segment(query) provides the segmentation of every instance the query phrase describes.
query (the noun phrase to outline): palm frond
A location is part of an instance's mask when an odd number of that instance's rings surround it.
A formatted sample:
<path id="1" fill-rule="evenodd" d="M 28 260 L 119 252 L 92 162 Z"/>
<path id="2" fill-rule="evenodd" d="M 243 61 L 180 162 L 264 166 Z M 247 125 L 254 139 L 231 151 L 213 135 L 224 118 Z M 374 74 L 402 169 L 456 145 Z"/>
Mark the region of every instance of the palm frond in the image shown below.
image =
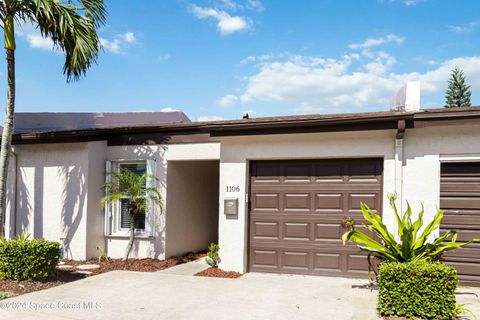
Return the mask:
<path id="1" fill-rule="evenodd" d="M 43 37 L 50 38 L 55 46 L 65 53 L 65 62 L 63 70 L 67 77 L 67 81 L 78 80 L 83 76 L 92 64 L 96 62 L 100 49 L 100 41 L 96 29 L 105 23 L 106 15 L 106 8 L 103 0 L 80 0 L 77 2 L 66 2 L 55 0 L 27 0 L 22 2 L 16 12 L 16 17 L 24 21 L 27 21 L 38 27 Z"/>

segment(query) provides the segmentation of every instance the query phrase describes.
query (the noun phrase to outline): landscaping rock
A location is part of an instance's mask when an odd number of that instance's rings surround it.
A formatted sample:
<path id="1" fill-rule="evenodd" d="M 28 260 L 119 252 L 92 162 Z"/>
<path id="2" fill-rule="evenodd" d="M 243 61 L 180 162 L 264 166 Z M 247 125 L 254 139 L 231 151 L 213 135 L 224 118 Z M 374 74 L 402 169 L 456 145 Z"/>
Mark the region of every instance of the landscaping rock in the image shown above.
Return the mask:
<path id="1" fill-rule="evenodd" d="M 100 268 L 100 266 L 96 264 L 81 264 L 83 265 L 78 265 L 76 268 L 80 270 L 89 270 L 96 269 Z"/>
<path id="2" fill-rule="evenodd" d="M 64 270 L 71 269 L 74 267 L 71 265 L 67 265 L 63 264 L 65 265 L 58 265 L 56 268 L 60 270 Z"/>

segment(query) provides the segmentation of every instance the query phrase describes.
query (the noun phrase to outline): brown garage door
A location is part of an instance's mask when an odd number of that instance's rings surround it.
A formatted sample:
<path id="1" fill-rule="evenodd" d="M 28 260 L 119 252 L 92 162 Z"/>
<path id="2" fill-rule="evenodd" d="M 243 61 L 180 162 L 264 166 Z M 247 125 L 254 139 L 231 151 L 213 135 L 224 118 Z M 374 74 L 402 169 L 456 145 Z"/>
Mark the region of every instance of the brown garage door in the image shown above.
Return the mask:
<path id="1" fill-rule="evenodd" d="M 457 241 L 465 241 L 475 238 L 480 238 L 480 163 L 444 163 L 441 167 L 441 181 L 440 206 L 445 212 L 444 218 L 440 230 L 442 234 L 447 230 L 452 229 L 457 231 L 459 235 Z M 456 267 L 459 273 L 460 282 L 466 285 L 480 286 L 480 244 L 472 244 L 466 247 L 447 254 L 445 257 L 447 262 Z"/>
<path id="2" fill-rule="evenodd" d="M 290 273 L 362 277 L 367 275 L 367 264 L 366 255 L 360 252 L 355 245 L 342 246 L 340 237 L 345 230 L 340 223 L 347 217 L 351 217 L 358 223 L 363 221 L 359 204 L 365 201 L 371 208 L 381 211 L 383 161 L 379 159 L 362 159 L 348 160 L 335 160 L 258 161 L 251 162 L 250 182 L 249 271 L 264 272 Z"/>

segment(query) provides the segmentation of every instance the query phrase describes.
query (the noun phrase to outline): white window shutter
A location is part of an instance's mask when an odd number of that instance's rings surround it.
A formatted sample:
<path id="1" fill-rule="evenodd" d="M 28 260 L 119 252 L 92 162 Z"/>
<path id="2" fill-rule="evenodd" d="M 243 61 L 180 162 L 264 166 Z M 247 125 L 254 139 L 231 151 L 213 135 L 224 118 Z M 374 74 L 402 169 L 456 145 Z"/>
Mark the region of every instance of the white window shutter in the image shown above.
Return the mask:
<path id="1" fill-rule="evenodd" d="M 148 236 L 152 237 L 155 232 L 155 205 L 151 198 L 147 196 L 147 205 L 145 227 L 145 232 Z M 146 159 L 146 170 L 148 175 L 156 176 L 156 161 L 153 159 Z M 149 178 L 147 181 L 147 188 L 152 188 L 156 187 L 156 180 Z"/>
<path id="2" fill-rule="evenodd" d="M 105 204 L 104 211 L 105 220 L 104 227 L 104 232 L 105 236 L 111 235 L 112 208 L 113 210 L 112 205 L 108 200 Z M 112 162 L 110 161 L 106 161 L 105 180 L 106 183 L 111 183 L 112 175 L 111 177 L 112 169 Z M 108 190 L 105 190 L 105 195 L 108 195 Z"/>

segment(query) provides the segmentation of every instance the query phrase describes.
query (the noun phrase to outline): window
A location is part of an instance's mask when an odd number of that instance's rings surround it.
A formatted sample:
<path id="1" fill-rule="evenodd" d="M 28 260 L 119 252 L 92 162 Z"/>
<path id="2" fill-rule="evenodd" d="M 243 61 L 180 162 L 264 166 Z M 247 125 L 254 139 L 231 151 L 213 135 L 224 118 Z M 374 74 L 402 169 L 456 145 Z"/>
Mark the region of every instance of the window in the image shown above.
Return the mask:
<path id="1" fill-rule="evenodd" d="M 130 225 L 130 215 L 127 208 L 128 202 L 128 197 L 124 197 L 123 199 L 105 206 L 105 227 L 104 232 L 105 236 L 113 235 L 122 236 L 128 236 Z M 140 175 L 147 173 L 152 176 L 156 176 L 156 163 L 155 159 L 147 159 L 143 160 L 118 160 L 114 161 L 106 160 L 105 179 L 107 183 L 111 181 L 111 172 L 117 172 L 123 169 Z M 148 237 L 155 237 L 155 216 L 156 210 L 155 206 L 151 200 L 147 198 L 146 208 L 145 212 L 140 212 L 135 215 L 135 226 L 136 232 Z M 146 182 L 147 186 L 155 186 L 155 181 L 148 178 Z"/>
<path id="2" fill-rule="evenodd" d="M 130 229 L 131 221 L 130 214 L 127 207 L 128 202 L 128 198 L 126 197 L 121 200 L 119 205 L 120 217 L 120 229 Z M 129 170 L 129 171 L 139 175 L 146 173 L 146 161 L 140 162 L 132 162 L 118 163 L 117 170 Z M 145 230 L 145 224 L 146 216 L 145 212 L 139 212 L 135 215 L 135 219 L 134 221 L 136 230 Z"/>

